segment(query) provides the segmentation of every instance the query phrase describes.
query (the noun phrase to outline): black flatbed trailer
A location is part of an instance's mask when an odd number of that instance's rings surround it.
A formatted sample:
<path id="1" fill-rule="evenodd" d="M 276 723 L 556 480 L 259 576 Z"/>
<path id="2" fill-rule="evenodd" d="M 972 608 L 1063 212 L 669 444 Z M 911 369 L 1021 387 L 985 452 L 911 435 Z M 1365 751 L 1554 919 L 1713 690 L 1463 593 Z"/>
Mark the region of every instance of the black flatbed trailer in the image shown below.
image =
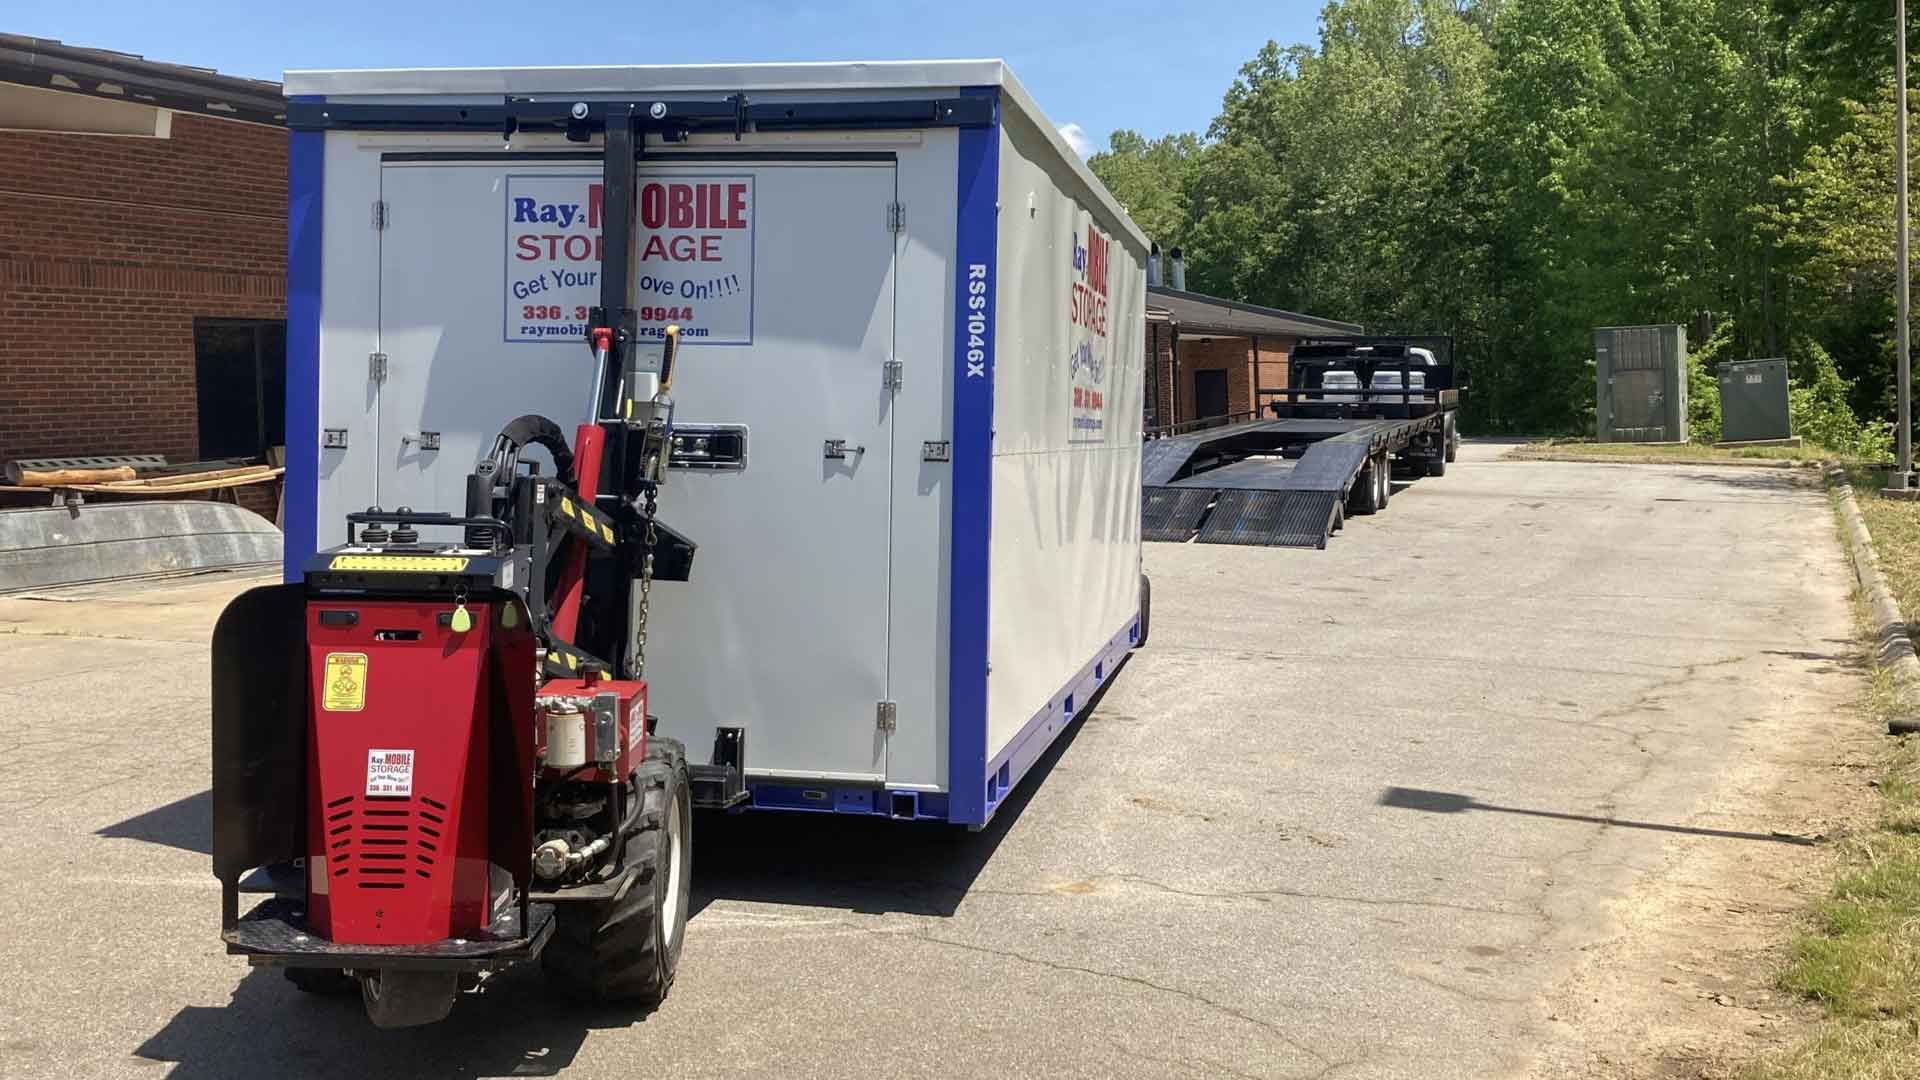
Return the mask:
<path id="1" fill-rule="evenodd" d="M 1143 448 L 1143 535 L 1145 540 L 1323 548 L 1348 513 L 1369 514 L 1384 508 L 1389 498 L 1395 461 L 1429 475 L 1442 475 L 1457 446 L 1458 393 L 1451 363 L 1451 340 L 1442 338 L 1358 338 L 1300 343 L 1285 388 L 1261 388 L 1273 417 L 1149 437 Z M 1363 389 L 1323 387 L 1322 380 L 1327 370 L 1355 371 Z M 1409 348 L 1416 345 L 1446 359 L 1430 365 L 1411 363 Z M 1375 389 L 1374 372 L 1399 372 L 1398 389 Z"/>

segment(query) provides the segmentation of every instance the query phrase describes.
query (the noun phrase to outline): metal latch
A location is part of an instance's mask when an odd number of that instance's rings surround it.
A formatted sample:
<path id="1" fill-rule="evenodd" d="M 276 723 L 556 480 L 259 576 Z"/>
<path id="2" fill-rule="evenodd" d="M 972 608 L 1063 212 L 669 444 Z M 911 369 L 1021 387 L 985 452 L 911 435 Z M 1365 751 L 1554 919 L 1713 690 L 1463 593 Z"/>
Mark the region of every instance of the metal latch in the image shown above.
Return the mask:
<path id="1" fill-rule="evenodd" d="M 390 219 L 388 202 L 381 200 L 375 200 L 372 204 L 371 222 L 374 230 L 383 230 L 388 224 Z"/>
<path id="2" fill-rule="evenodd" d="M 348 429 L 342 428 L 328 428 L 323 430 L 321 448 L 326 449 L 348 449 Z"/>
<path id="3" fill-rule="evenodd" d="M 943 440 L 939 441 L 923 441 L 922 461 L 927 462 L 946 462 L 951 460 L 951 445 L 949 441 Z"/>
<path id="4" fill-rule="evenodd" d="M 420 451 L 438 451 L 441 447 L 441 433 L 434 431 L 421 431 L 417 435 L 410 433 L 402 435 L 400 441 L 403 446 L 417 444 Z"/>
<path id="5" fill-rule="evenodd" d="M 894 359 L 885 362 L 883 366 L 883 389 L 896 392 L 902 388 L 904 379 L 904 366 L 902 360 Z"/>
<path id="6" fill-rule="evenodd" d="M 602 692 L 593 697 L 590 708 L 594 723 L 594 751 L 596 760 L 603 763 L 613 763 L 617 758 L 621 747 L 618 730 L 618 696 L 611 692 Z"/>
<path id="7" fill-rule="evenodd" d="M 877 702 L 876 717 L 876 725 L 878 730 L 889 733 L 895 732 L 897 725 L 897 702 L 887 700 Z"/>
<path id="8" fill-rule="evenodd" d="M 389 356 L 383 352 L 374 352 L 369 354 L 369 379 L 376 383 L 383 383 L 387 377 Z"/>
<path id="9" fill-rule="evenodd" d="M 866 451 L 865 446 L 855 446 L 849 447 L 845 439 L 826 439 L 824 443 L 824 458 L 830 460 L 844 460 L 850 455 L 863 455 Z"/>
<path id="10" fill-rule="evenodd" d="M 887 226 L 890 233 L 900 233 L 904 231 L 905 225 L 905 209 L 904 204 L 896 201 L 888 203 L 887 214 Z"/>

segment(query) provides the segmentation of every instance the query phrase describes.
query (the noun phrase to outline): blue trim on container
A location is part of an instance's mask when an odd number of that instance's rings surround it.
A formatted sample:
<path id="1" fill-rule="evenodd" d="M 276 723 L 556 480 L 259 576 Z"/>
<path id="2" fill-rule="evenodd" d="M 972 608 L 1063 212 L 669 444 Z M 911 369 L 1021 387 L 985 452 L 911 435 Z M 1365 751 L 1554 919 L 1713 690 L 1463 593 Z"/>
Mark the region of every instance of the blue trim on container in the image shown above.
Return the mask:
<path id="1" fill-rule="evenodd" d="M 319 448 L 320 326 L 322 283 L 322 217 L 325 132 L 295 131 L 289 133 L 286 311 L 286 382 L 285 423 L 286 455 L 283 488 L 283 578 L 290 582 L 301 580 L 303 566 L 317 546 Z M 293 102 L 321 103 L 325 99 L 315 96 L 295 96 Z"/>
<path id="2" fill-rule="evenodd" d="M 1138 639 L 1139 621 L 1137 612 L 1036 715 L 1032 717 L 989 764 L 979 788 L 986 801 L 986 818 L 990 819 L 1008 794 L 1081 712 L 1101 686 L 1112 677 Z"/>
<path id="3" fill-rule="evenodd" d="M 847 785 L 757 782 L 749 784 L 750 799 L 741 810 L 869 815 L 895 819 L 946 822 L 948 818 L 948 798 L 944 794 Z M 895 813 L 896 800 L 902 804 L 903 813 Z"/>
<path id="4" fill-rule="evenodd" d="M 990 531 L 992 503 L 993 358 L 1000 133 L 999 90 L 993 87 L 962 88 L 962 96 L 995 98 L 994 120 L 989 126 L 958 130 L 954 315 L 952 464 L 950 469 L 951 529 L 948 690 L 948 819 L 959 824 L 983 825 L 989 813 L 982 781 L 986 774 Z"/>

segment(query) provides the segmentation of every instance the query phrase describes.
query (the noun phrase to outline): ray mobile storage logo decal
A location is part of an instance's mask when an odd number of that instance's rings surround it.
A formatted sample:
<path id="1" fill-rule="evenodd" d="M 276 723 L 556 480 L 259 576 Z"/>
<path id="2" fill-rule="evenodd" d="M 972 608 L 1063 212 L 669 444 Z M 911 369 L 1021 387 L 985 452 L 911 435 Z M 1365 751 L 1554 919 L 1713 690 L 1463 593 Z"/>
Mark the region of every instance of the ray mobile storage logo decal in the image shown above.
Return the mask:
<path id="1" fill-rule="evenodd" d="M 1089 217 L 1072 238 L 1072 266 L 1068 340 L 1072 399 L 1070 442 L 1099 442 L 1105 439 L 1105 378 L 1110 352 L 1108 335 L 1110 239 L 1093 226 Z"/>
<path id="2" fill-rule="evenodd" d="M 667 325 L 679 324 L 686 344 L 752 344 L 753 290 L 754 180 L 753 176 L 680 174 L 639 181 L 633 295 L 642 338 L 659 337 Z M 589 310 L 599 302 L 603 190 L 596 175 L 508 175 L 504 202 L 506 283 L 504 337 L 508 343 L 583 339 Z"/>

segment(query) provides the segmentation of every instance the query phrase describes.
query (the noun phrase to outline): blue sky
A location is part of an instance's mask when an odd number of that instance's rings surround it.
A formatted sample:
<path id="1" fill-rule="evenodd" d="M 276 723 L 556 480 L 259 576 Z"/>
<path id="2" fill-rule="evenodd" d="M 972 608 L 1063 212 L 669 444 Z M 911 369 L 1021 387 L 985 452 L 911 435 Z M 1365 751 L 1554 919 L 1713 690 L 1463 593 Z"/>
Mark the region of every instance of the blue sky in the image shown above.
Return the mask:
<path id="1" fill-rule="evenodd" d="M 1249 4 L 1226 0 L 1077 2 L 997 0 L 939 4 L 846 0 L 794 3 L 730 0 L 667 4 L 474 0 L 452 5 L 348 0 L 298 5 L 217 0 L 13 0 L 0 18 L 0 29 L 275 80 L 288 68 L 473 66 L 976 57 L 1005 57 L 1056 125 L 1077 124 L 1098 149 L 1114 128 L 1132 128 L 1150 136 L 1206 128 L 1240 65 L 1270 38 L 1286 43 L 1314 40 L 1319 6 L 1312 0 Z"/>

